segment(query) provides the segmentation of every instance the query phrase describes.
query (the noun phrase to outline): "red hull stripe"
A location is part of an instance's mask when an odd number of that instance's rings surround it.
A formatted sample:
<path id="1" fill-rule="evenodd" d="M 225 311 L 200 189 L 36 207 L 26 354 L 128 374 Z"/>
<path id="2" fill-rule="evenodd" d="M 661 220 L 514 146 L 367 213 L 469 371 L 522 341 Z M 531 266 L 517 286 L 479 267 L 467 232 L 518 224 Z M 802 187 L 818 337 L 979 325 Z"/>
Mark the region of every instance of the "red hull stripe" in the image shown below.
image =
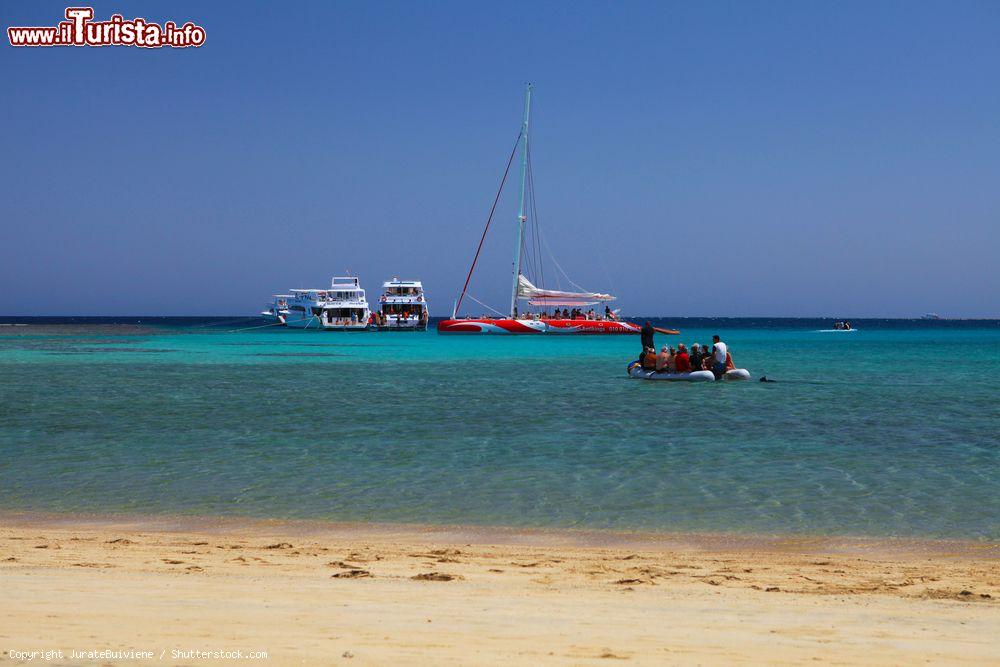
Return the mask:
<path id="1" fill-rule="evenodd" d="M 547 334 L 566 335 L 579 334 L 630 335 L 640 333 L 640 327 L 634 323 L 617 321 L 596 320 L 519 320 L 507 318 L 503 319 L 448 319 L 438 322 L 437 329 L 439 333 L 517 334 Z"/>

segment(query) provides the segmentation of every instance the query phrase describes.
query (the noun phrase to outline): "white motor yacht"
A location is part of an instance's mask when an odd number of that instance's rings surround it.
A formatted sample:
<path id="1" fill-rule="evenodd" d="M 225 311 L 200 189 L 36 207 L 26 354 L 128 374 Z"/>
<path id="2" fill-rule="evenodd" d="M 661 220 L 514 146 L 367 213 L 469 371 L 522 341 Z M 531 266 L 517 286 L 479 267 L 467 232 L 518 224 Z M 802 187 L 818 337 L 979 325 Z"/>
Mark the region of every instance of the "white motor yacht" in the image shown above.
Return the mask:
<path id="1" fill-rule="evenodd" d="M 429 320 L 429 316 L 422 283 L 414 280 L 400 280 L 397 276 L 383 283 L 383 293 L 379 299 L 380 306 L 375 315 L 376 327 L 381 331 L 426 331 Z"/>
<path id="2" fill-rule="evenodd" d="M 333 277 L 330 289 L 291 289 L 291 298 L 287 300 L 288 313 L 285 319 L 286 326 L 293 328 L 319 330 L 340 330 L 351 331 L 366 330 L 370 327 L 371 315 L 365 294 L 365 290 L 361 288 L 359 278 L 354 276 Z"/>

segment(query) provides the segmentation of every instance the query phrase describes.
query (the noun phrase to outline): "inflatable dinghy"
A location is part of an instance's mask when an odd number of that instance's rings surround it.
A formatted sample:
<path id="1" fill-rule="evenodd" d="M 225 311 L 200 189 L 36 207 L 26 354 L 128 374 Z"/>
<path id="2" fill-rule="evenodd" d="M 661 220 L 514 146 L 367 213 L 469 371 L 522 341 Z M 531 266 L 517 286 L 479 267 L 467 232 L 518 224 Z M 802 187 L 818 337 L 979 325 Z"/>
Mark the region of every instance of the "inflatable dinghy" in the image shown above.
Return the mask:
<path id="1" fill-rule="evenodd" d="M 627 371 L 630 377 L 638 379 L 670 381 L 703 382 L 713 382 L 717 379 L 711 371 L 704 370 L 681 373 L 658 372 L 654 370 L 643 369 L 637 360 L 629 364 Z M 750 380 L 750 372 L 745 369 L 732 369 L 725 374 L 722 379 L 729 380 Z"/>

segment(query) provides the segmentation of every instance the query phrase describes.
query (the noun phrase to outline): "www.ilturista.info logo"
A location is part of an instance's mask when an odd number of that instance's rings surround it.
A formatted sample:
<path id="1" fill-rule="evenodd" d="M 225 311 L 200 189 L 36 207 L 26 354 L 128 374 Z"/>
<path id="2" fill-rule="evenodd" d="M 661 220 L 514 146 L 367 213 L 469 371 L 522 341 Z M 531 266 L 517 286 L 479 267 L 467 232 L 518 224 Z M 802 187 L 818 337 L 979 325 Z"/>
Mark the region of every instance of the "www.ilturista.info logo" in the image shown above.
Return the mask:
<path id="1" fill-rule="evenodd" d="M 9 27 L 7 31 L 10 44 L 17 47 L 88 46 L 133 46 L 145 48 L 171 47 L 176 48 L 199 47 L 204 44 L 206 37 L 205 29 L 190 22 L 178 27 L 174 21 L 168 21 L 161 25 L 149 22 L 142 18 L 126 20 L 120 14 L 113 14 L 108 21 L 92 21 L 95 11 L 90 7 L 68 7 L 65 11 L 66 21 L 61 21 L 55 27 Z"/>

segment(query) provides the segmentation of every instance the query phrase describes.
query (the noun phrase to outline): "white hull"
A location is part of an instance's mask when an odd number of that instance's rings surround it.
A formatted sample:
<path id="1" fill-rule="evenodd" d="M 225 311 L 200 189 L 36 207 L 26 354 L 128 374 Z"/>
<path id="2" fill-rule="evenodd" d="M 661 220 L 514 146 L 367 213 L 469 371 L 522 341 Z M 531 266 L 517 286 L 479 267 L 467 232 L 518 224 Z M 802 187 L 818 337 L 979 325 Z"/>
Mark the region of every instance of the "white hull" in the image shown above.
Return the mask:
<path id="1" fill-rule="evenodd" d="M 282 306 L 287 306 L 278 313 L 284 313 L 284 323 L 288 328 L 318 331 L 364 331 L 370 327 L 371 313 L 359 279 L 354 276 L 332 278 L 330 289 L 292 289 L 289 295 L 279 295 L 283 300 Z"/>
<path id="2" fill-rule="evenodd" d="M 650 380 L 665 381 L 708 382 L 715 382 L 715 377 L 711 371 L 697 371 L 686 373 L 673 373 L 659 372 L 643 369 L 637 365 L 629 369 L 629 376 L 633 378 Z"/>
<path id="3" fill-rule="evenodd" d="M 379 299 L 379 307 L 375 313 L 375 328 L 379 331 L 426 331 L 429 318 L 422 282 L 415 280 L 402 280 L 396 276 L 383 283 L 383 293 Z"/>
<path id="4" fill-rule="evenodd" d="M 350 324 L 324 323 L 320 317 L 312 316 L 307 316 L 303 318 L 295 318 L 293 314 L 286 319 L 285 324 L 289 328 L 309 330 L 342 331 L 363 331 L 368 329 L 369 325 L 367 321 Z"/>
<path id="5" fill-rule="evenodd" d="M 671 373 L 642 369 L 638 362 L 632 362 L 628 368 L 628 373 L 631 378 L 660 381 L 707 382 L 713 382 L 717 379 L 711 371 L 703 370 L 686 373 Z M 731 369 L 720 380 L 749 380 L 751 376 L 747 369 Z"/>
<path id="6" fill-rule="evenodd" d="M 408 322 L 399 322 L 399 323 L 390 320 L 387 324 L 374 327 L 379 331 L 426 331 L 428 327 L 426 322 L 422 323 L 418 321 Z"/>

